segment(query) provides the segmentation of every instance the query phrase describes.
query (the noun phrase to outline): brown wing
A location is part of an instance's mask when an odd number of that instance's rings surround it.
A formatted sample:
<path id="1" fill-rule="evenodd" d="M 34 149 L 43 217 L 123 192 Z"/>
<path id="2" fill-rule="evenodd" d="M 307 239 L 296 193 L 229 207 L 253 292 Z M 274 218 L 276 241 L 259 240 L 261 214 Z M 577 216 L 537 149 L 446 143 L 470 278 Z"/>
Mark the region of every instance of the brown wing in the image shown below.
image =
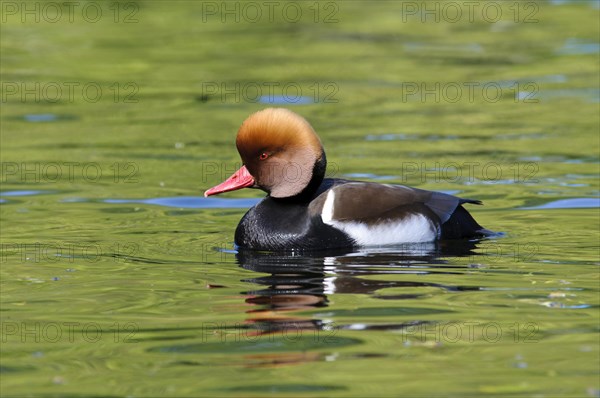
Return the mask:
<path id="1" fill-rule="evenodd" d="M 368 223 L 383 219 L 401 219 L 410 214 L 421 213 L 429 214 L 433 213 L 439 217 L 441 225 L 447 221 L 456 209 L 465 200 L 446 194 L 402 186 L 364 182 L 348 182 L 332 187 L 335 198 L 333 204 L 333 214 L 332 219 L 340 221 L 349 220 L 359 220 Z M 321 213 L 328 193 L 324 192 L 311 205 L 311 213 Z"/>

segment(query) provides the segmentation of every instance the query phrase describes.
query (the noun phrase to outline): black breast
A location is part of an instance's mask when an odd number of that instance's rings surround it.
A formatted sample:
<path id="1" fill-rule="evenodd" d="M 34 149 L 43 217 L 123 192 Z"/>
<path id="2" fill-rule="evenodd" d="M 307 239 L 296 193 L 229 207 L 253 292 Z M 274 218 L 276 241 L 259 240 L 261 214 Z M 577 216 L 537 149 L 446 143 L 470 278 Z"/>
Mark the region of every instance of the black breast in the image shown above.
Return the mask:
<path id="1" fill-rule="evenodd" d="M 240 222 L 235 233 L 235 242 L 238 247 L 260 250 L 280 250 L 303 249 L 313 250 L 318 249 L 347 248 L 354 246 L 354 241 L 343 232 L 323 223 L 319 215 L 309 215 L 308 204 L 289 200 L 267 197 L 246 213 Z"/>

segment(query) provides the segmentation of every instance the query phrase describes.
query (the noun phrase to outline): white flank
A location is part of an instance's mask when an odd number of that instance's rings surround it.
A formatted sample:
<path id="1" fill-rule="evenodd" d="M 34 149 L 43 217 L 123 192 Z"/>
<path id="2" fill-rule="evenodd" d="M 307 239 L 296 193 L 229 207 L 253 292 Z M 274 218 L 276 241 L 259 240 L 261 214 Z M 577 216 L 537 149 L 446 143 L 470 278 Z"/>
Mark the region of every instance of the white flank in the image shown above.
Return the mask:
<path id="1" fill-rule="evenodd" d="M 332 220 L 331 217 L 327 220 L 323 216 L 323 222 L 343 231 L 356 241 L 356 243 L 362 246 L 376 246 L 409 243 L 430 242 L 435 240 L 438 234 L 437 230 L 424 215 L 418 214 L 414 214 L 403 219 L 397 222 L 389 221 L 376 225 L 368 225 L 364 223 Z M 324 215 L 330 199 L 329 195 L 334 196 L 329 193 L 323 211 Z M 332 202 L 329 207 L 333 207 Z"/>
<path id="2" fill-rule="evenodd" d="M 321 216 L 324 223 L 332 225 L 331 223 L 333 218 L 334 210 L 334 203 L 335 197 L 334 190 L 330 189 L 327 195 L 322 211 Z"/>

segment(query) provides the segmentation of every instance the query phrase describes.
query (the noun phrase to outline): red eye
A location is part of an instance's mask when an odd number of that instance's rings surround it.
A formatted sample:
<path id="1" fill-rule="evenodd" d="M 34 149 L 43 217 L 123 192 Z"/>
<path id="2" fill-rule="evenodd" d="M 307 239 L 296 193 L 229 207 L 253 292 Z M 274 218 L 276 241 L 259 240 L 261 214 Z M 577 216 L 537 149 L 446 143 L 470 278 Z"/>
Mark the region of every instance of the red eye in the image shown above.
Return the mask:
<path id="1" fill-rule="evenodd" d="M 264 160 L 268 158 L 269 154 L 267 152 L 263 152 L 263 154 L 262 152 L 259 158 L 261 159 L 259 160 Z"/>

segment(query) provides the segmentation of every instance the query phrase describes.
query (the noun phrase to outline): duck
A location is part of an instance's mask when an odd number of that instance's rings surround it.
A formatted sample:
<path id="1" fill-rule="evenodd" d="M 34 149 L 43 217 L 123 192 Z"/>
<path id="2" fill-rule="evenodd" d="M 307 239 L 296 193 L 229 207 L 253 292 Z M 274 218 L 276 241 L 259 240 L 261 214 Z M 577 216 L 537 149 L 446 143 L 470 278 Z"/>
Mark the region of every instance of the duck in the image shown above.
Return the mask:
<path id="1" fill-rule="evenodd" d="M 242 161 L 242 167 L 223 182 L 205 191 L 204 197 L 246 188 L 258 188 L 267 193 L 266 197 L 246 212 L 235 230 L 234 241 L 236 248 L 267 251 L 345 249 L 422 243 L 453 239 L 475 239 L 487 237 L 493 233 L 479 225 L 463 205 L 482 203 L 478 200 L 460 198 L 449 194 L 405 186 L 325 177 L 327 162 L 325 152 L 320 139 L 310 123 L 302 116 L 286 108 L 267 108 L 252 114 L 241 124 L 236 139 L 236 146 Z"/>

